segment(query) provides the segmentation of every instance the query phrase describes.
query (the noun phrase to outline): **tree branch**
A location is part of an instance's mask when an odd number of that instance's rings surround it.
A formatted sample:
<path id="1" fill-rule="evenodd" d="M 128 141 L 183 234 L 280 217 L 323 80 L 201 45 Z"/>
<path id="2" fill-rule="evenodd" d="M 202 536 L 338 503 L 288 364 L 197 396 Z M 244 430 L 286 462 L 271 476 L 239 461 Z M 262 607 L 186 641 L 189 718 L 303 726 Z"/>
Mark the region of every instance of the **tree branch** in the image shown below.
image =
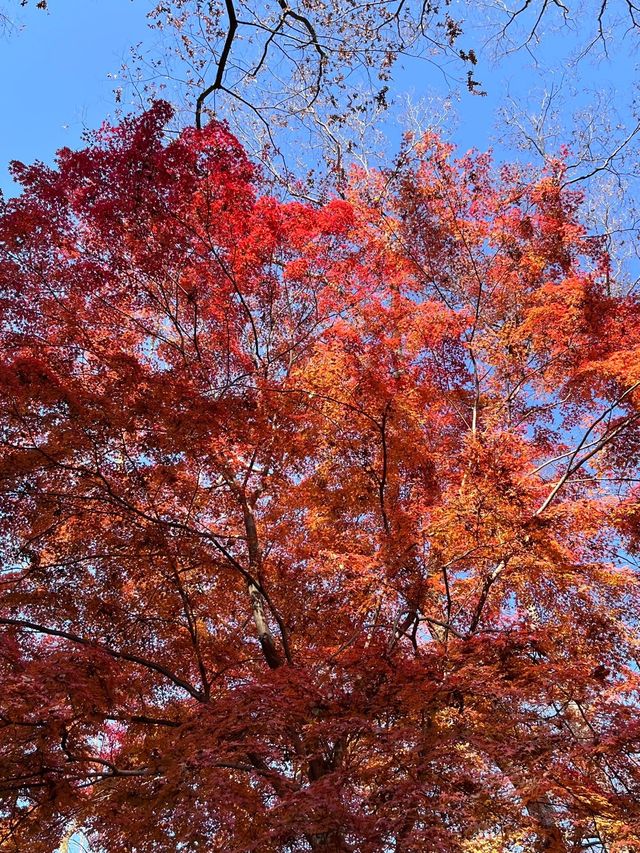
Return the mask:
<path id="1" fill-rule="evenodd" d="M 70 632 L 41 625 L 28 620 L 0 617 L 0 625 L 12 626 L 64 639 L 79 645 L 97 649 L 115 659 L 125 660 L 153 671 L 163 676 L 177 686 L 184 690 L 200 702 L 205 702 L 206 698 L 204 694 L 163 666 L 138 655 L 114 649 L 97 641 L 93 641 Z"/>
<path id="2" fill-rule="evenodd" d="M 232 0 L 224 0 L 228 18 L 228 27 L 226 36 L 218 64 L 216 76 L 214 82 L 200 93 L 196 102 L 195 119 L 196 127 L 201 131 L 202 125 L 202 111 L 205 100 L 216 90 L 222 89 L 224 74 L 235 36 L 238 24 L 235 7 Z"/>

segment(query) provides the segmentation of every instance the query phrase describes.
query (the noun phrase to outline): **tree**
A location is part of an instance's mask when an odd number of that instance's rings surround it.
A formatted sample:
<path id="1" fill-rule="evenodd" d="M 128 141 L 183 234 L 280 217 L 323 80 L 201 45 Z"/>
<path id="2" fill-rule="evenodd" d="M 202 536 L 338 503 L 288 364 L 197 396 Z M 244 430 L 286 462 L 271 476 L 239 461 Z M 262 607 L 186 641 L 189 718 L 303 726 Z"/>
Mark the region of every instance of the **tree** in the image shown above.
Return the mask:
<path id="1" fill-rule="evenodd" d="M 153 95 L 173 78 L 179 82 L 172 93 L 187 106 L 198 128 L 212 116 L 230 120 L 231 128 L 288 191 L 301 194 L 307 182 L 316 190 L 327 178 L 334 183 L 342 179 L 355 149 L 371 147 L 374 126 L 390 105 L 393 69 L 399 61 L 421 59 L 427 67 L 445 68 L 443 76 L 476 92 L 481 88 L 473 70 L 478 61 L 473 48 L 459 44 L 463 30 L 448 1 L 442 5 L 429 0 L 371 3 L 364 0 L 290 3 L 285 0 L 269 3 L 246 0 L 174 0 L 151 4 L 150 22 L 163 36 L 161 51 L 151 51 L 150 65 L 145 59 L 149 47 L 144 44 L 134 50 L 138 71 Z"/>
<path id="2" fill-rule="evenodd" d="M 0 589 L 2 849 L 51 853 L 73 828 L 83 830 L 93 850 L 384 851 L 631 851 L 640 841 L 638 683 L 638 448 L 640 441 L 640 306 L 634 294 L 615 293 L 607 253 L 579 224 L 580 195 L 566 185 L 564 164 L 552 161 L 540 179 L 512 166 L 496 171 L 485 154 L 456 159 L 435 137 L 408 140 L 396 164 L 377 174 L 352 173 L 345 196 L 321 206 L 279 202 L 261 192 L 261 178 L 224 125 L 212 124 L 162 142 L 169 109 L 160 102 L 144 115 L 98 133 L 84 151 L 61 150 L 56 167 L 14 165 L 24 193 L 4 204 L 0 218 L 2 567 Z"/>
<path id="3" fill-rule="evenodd" d="M 590 150 L 586 157 L 618 163 L 618 139 L 600 118 L 599 98 L 611 99 L 602 89 L 601 73 L 589 68 L 588 58 L 608 59 L 611 53 L 632 65 L 640 20 L 636 3 L 595 0 L 574 4 L 556 0 L 525 0 L 517 4 L 412 0 L 349 0 L 261 2 L 257 0 L 162 0 L 151 6 L 150 23 L 161 34 L 160 49 L 143 42 L 134 49 L 135 62 L 126 72 L 135 82 L 134 91 L 157 96 L 159 89 L 187 108 L 188 120 L 200 125 L 211 117 L 229 120 L 234 133 L 287 191 L 300 196 L 311 187 L 315 198 L 322 196 L 323 181 L 340 182 L 355 156 L 375 158 L 379 147 L 376 133 L 385 122 L 387 131 L 405 118 L 406 104 L 402 96 L 415 87 L 418 99 L 434 92 L 455 98 L 460 92 L 481 95 L 501 89 L 504 74 L 489 71 L 492 64 L 506 71 L 506 58 L 519 53 L 523 59 L 507 73 L 512 77 L 527 79 L 527 86 L 517 93 L 517 101 L 529 98 L 532 78 L 546 87 L 549 81 L 549 45 L 553 43 L 558 67 L 576 74 L 582 102 L 588 99 L 594 131 L 606 153 Z M 637 127 L 631 95 L 617 91 L 616 102 L 625 113 L 621 141 Z M 574 93 L 568 93 L 565 114 L 572 114 Z M 569 120 L 562 126 L 567 142 L 573 126 Z M 466 111 L 464 101 L 460 108 L 463 122 Z"/>

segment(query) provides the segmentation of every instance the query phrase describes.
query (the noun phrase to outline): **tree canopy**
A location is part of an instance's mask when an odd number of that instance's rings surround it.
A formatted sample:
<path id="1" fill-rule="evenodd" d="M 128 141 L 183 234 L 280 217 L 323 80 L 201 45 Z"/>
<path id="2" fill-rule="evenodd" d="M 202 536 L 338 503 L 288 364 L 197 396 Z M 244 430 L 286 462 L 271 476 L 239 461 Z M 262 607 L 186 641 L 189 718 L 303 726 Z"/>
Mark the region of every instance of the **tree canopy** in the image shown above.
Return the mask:
<path id="1" fill-rule="evenodd" d="M 0 516 L 3 525 L 0 582 L 0 777 L 2 849 L 51 853 L 71 831 L 82 830 L 96 851 L 315 851 L 488 853 L 492 851 L 631 851 L 640 841 L 638 615 L 640 388 L 640 303 L 616 284 L 603 242 L 587 237 L 580 221 L 580 194 L 567 184 L 564 163 L 551 161 L 542 177 L 517 166 L 496 169 L 485 154 L 459 158 L 433 135 L 407 142 L 397 161 L 381 172 L 351 171 L 343 197 L 317 206 L 275 200 L 226 126 L 215 123 L 163 139 L 170 108 L 159 102 L 143 115 L 99 131 L 84 151 L 61 150 L 55 167 L 14 165 L 23 192 L 0 209 Z"/>

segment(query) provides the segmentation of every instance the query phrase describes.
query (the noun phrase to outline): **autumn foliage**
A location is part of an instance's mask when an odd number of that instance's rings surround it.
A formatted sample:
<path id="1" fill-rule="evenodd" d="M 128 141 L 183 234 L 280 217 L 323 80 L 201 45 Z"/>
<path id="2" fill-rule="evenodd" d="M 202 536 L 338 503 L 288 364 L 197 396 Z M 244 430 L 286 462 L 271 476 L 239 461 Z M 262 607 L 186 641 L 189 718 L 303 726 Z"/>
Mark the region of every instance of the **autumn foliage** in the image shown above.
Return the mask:
<path id="1" fill-rule="evenodd" d="M 604 247 L 579 224 L 579 195 L 565 188 L 561 162 L 536 177 L 517 167 L 497 171 L 485 155 L 456 159 L 435 137 L 409 142 L 389 172 L 352 174 L 344 197 L 318 207 L 272 199 L 234 138 L 219 124 L 163 140 L 169 109 L 161 102 L 144 115 L 97 134 L 85 151 L 60 151 L 56 168 L 14 166 L 23 195 L 2 205 L 0 220 L 0 511 L 3 562 L 0 571 L 0 768 L 2 851 L 51 853 L 74 831 L 82 831 L 92 851 L 304 851 L 491 853 L 495 851 L 633 851 L 640 845 L 639 584 L 634 555 L 640 547 L 640 303 L 613 280 Z"/>

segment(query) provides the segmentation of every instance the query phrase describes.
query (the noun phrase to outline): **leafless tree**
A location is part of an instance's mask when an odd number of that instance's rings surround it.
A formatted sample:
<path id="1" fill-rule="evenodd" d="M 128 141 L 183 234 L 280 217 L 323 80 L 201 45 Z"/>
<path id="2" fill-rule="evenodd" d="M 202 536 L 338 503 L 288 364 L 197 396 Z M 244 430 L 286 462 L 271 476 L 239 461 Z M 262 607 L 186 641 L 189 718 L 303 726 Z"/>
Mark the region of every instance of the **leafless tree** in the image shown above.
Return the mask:
<path id="1" fill-rule="evenodd" d="M 464 92 L 482 96 L 486 87 L 489 62 L 517 51 L 535 58 L 536 49 L 556 30 L 570 33 L 575 50 L 565 61 L 573 66 L 586 56 L 609 51 L 616 40 L 634 40 L 640 32 L 640 16 L 633 0 L 519 0 L 513 4 L 506 0 L 279 0 L 157 0 L 149 19 L 160 36 L 161 50 L 149 53 L 146 44 L 140 47 L 128 71 L 142 98 L 167 86 L 174 100 L 177 86 L 184 106 L 199 127 L 211 116 L 226 118 L 251 152 L 262 161 L 276 180 L 301 196 L 318 188 L 318 173 L 338 185 L 349 161 L 371 155 L 372 142 L 411 72 L 424 92 L 426 80 L 446 95 Z M 306 173 L 307 180 L 297 184 L 292 176 Z"/>
<path id="2" fill-rule="evenodd" d="M 617 92 L 605 88 L 592 90 L 579 108 L 570 106 L 578 100 L 574 82 L 565 74 L 532 92 L 526 101 L 508 95 L 500 109 L 500 125 L 504 140 L 514 149 L 522 151 L 525 159 L 541 166 L 552 157 L 563 156 L 567 164 L 565 184 L 584 191 L 583 217 L 592 235 L 604 241 L 616 266 L 611 277 L 620 288 L 627 290 L 638 285 L 640 273 L 640 212 L 637 201 L 640 184 L 640 117 L 632 103 L 624 102 Z"/>
<path id="3" fill-rule="evenodd" d="M 394 95 L 392 73 L 400 62 L 422 63 L 436 71 L 449 85 L 479 94 L 482 86 L 474 76 L 477 59 L 473 48 L 465 45 L 462 24 L 451 13 L 449 0 L 308 0 L 171 0 L 158 3 L 150 16 L 152 25 L 162 36 L 162 50 L 150 57 L 143 45 L 128 72 L 143 96 L 165 85 L 174 91 L 177 83 L 198 127 L 212 115 L 228 119 L 234 130 L 275 176 L 290 186 L 293 172 L 300 174 L 301 159 L 308 168 L 318 164 L 339 184 L 348 159 L 361 153 L 368 126 L 373 131 Z M 317 185 L 317 174 L 308 175 L 310 184 Z M 304 151 L 304 157 L 296 158 L 296 151 Z"/>

